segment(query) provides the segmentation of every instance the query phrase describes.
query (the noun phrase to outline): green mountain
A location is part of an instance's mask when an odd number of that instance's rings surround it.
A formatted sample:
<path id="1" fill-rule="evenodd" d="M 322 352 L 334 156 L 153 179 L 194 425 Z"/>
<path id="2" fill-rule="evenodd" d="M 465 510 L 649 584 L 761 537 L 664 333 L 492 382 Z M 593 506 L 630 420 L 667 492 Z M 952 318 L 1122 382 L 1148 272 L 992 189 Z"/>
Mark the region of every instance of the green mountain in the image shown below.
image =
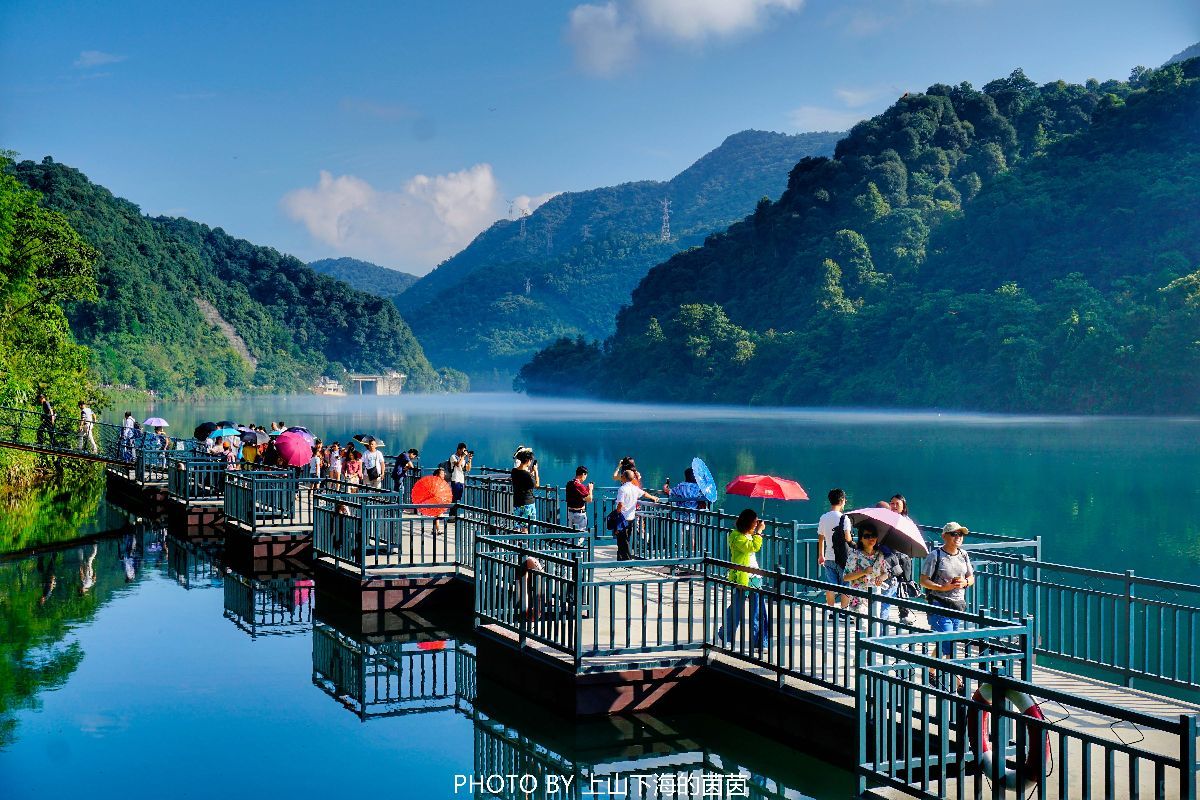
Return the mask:
<path id="1" fill-rule="evenodd" d="M 1200 57 L 1200 41 L 1189 46 L 1182 51 L 1172 56 L 1163 66 L 1168 66 L 1172 64 L 1179 63 L 1195 58 Z"/>
<path id="2" fill-rule="evenodd" d="M 165 395 L 216 394 L 240 391 L 302 391 L 322 374 L 337 374 L 343 369 L 371 372 L 394 369 L 409 375 L 407 386 L 414 390 L 440 389 L 451 376 L 437 373 L 392 303 L 315 272 L 296 258 L 227 235 L 224 231 L 185 219 L 144 216 L 136 205 L 89 181 L 81 172 L 46 158 L 40 163 L 25 161 L 11 167 L 17 179 L 40 194 L 45 207 L 59 212 L 100 255 L 96 273 L 99 301 L 67 304 L 68 319 L 78 342 L 91 348 L 93 367 L 102 383 L 152 389 Z"/>
<path id="3" fill-rule="evenodd" d="M 773 197 L 783 190 L 788 169 L 802 156 L 830 153 L 841 134 L 813 133 L 794 136 L 756 131 L 735 134 L 669 182 L 645 181 L 554 196 L 524 220 L 501 220 L 479 235 L 469 246 L 416 283 L 396 300 L 432 360 L 469 372 L 475 385 L 504 382 L 537 350 L 561 336 L 603 337 L 613 332 L 613 316 L 648 269 L 676 252 L 702 244 L 705 237 L 745 215 L 764 195 Z M 670 201 L 669 238 L 662 238 L 663 200 Z"/>
<path id="4" fill-rule="evenodd" d="M 417 276 L 407 273 L 383 267 L 369 262 L 347 257 L 332 259 L 321 259 L 307 264 L 315 271 L 345 282 L 358 290 L 379 296 L 391 298 L 402 294 L 418 280 Z"/>
<path id="5" fill-rule="evenodd" d="M 905 96 L 885 113 L 856 125 L 831 158 L 808 158 L 795 165 L 784 195 L 695 250 L 679 254 L 648 272 L 619 316 L 616 335 L 603 345 L 563 339 L 536 355 L 517 380 L 531 392 L 573 391 L 662 401 L 920 407 L 1041 412 L 1200 413 L 1200 271 L 1200 58 L 1155 70 L 1136 69 L 1129 82 L 1034 85 L 1020 71 L 982 87 L 934 85 L 926 93 Z"/>

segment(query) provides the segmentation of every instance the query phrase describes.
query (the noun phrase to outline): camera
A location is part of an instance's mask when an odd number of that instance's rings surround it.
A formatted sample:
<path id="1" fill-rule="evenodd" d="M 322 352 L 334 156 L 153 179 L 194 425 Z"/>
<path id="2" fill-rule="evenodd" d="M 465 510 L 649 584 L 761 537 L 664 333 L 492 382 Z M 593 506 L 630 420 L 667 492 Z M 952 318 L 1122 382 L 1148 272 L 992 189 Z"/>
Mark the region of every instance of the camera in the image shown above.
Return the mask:
<path id="1" fill-rule="evenodd" d="M 538 465 L 538 461 L 535 457 L 532 461 L 532 465 L 535 467 L 539 466 Z"/>
<path id="2" fill-rule="evenodd" d="M 474 455 L 474 451 L 472 450 L 467 450 L 467 455 L 472 456 Z"/>

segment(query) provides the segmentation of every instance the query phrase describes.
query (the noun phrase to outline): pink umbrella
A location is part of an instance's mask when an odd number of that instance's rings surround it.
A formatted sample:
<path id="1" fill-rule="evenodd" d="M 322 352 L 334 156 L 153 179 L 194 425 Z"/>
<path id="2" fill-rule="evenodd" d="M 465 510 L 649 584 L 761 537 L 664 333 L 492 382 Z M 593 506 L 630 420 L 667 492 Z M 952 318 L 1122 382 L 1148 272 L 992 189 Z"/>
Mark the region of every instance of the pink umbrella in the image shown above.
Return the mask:
<path id="1" fill-rule="evenodd" d="M 859 526 L 868 521 L 879 533 L 879 544 L 912 557 L 923 557 L 929 555 L 928 547 L 915 523 L 908 517 L 897 513 L 887 508 L 871 507 L 851 511 L 846 514 L 854 525 Z"/>
<path id="2" fill-rule="evenodd" d="M 287 464 L 294 467 L 301 467 L 306 465 L 313 459 L 312 446 L 297 432 L 286 432 L 275 438 L 275 445 L 280 455 Z"/>

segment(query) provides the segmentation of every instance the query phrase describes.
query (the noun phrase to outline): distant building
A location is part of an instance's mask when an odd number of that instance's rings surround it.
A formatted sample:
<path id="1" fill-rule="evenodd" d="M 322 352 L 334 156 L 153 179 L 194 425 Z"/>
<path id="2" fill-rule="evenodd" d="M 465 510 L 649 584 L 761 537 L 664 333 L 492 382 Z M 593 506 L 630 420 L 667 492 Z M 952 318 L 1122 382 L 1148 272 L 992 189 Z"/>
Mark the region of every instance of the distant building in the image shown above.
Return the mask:
<path id="1" fill-rule="evenodd" d="M 407 375 L 394 371 L 389 371 L 383 374 L 352 374 L 348 375 L 349 393 L 356 395 L 400 395 Z"/>
<path id="2" fill-rule="evenodd" d="M 327 377 L 322 376 L 313 388 L 313 392 L 318 395 L 327 395 L 344 396 L 346 393 L 342 384 L 337 381 Z"/>

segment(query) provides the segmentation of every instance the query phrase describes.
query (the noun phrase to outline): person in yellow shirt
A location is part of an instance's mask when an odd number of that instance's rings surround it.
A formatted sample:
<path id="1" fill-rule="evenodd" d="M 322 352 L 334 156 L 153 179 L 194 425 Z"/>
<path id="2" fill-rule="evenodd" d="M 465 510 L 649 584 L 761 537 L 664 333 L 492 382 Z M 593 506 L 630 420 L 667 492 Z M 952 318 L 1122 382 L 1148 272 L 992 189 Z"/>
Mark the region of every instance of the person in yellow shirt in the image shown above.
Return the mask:
<path id="1" fill-rule="evenodd" d="M 724 623 L 717 633 L 718 640 L 730 647 L 736 646 L 739 651 L 765 648 L 769 636 L 770 620 L 765 595 L 760 591 L 763 585 L 762 575 L 730 568 L 726 578 L 737 587 L 731 590 L 732 600 L 724 615 Z M 752 509 L 745 509 L 738 516 L 733 530 L 728 535 L 730 559 L 734 564 L 756 570 L 760 567 L 756 555 L 762 549 L 765 524 Z M 745 605 L 749 600 L 750 632 L 749 641 L 737 642 L 737 634 L 743 618 Z"/>

